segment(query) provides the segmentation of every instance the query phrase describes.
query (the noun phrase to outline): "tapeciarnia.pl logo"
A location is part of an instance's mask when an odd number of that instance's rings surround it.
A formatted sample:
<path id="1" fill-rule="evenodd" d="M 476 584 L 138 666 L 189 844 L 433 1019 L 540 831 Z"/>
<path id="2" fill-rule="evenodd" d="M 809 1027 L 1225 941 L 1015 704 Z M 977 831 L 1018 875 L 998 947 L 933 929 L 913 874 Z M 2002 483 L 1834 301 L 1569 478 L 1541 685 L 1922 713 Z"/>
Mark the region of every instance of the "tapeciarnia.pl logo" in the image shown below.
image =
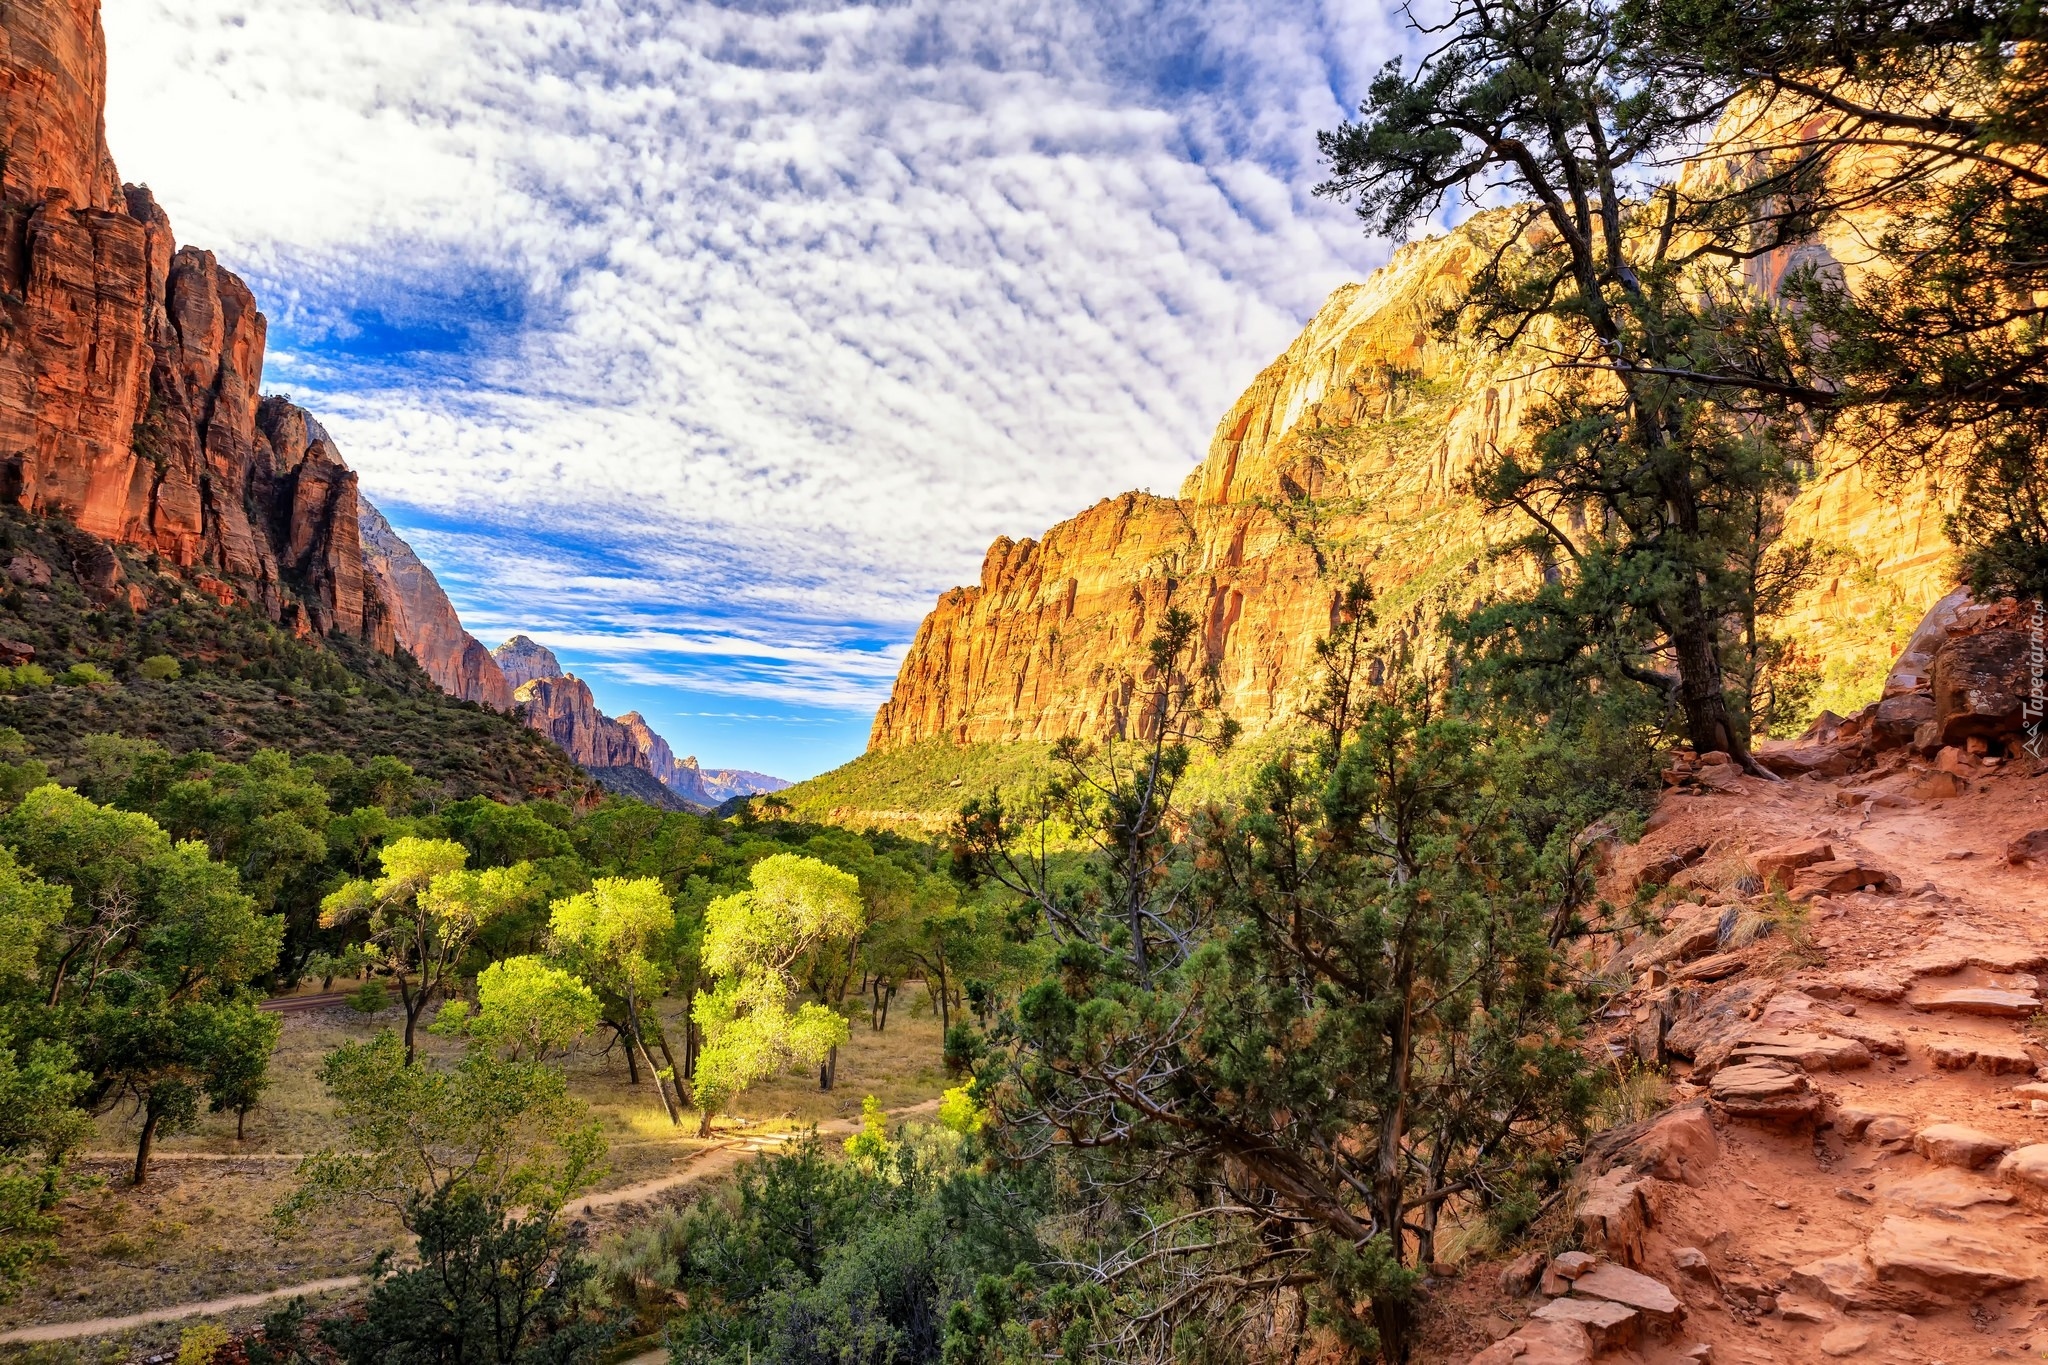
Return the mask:
<path id="1" fill-rule="evenodd" d="M 2029 619 L 2028 694 L 2023 706 L 2027 737 L 2023 747 L 2036 761 L 2043 757 L 2044 745 L 2048 745 L 2048 734 L 2044 734 L 2044 712 L 2048 712 L 2048 650 L 2044 650 L 2044 623 L 2048 623 L 2047 609 L 2041 601 L 2036 601 Z"/>

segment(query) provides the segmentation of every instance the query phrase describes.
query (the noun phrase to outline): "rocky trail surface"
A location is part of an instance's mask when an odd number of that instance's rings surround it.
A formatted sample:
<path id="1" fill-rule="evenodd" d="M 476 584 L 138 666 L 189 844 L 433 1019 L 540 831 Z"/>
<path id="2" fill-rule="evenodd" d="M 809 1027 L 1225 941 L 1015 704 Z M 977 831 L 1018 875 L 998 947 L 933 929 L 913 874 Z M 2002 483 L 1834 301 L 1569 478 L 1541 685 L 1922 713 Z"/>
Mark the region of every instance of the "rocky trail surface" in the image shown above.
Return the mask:
<path id="1" fill-rule="evenodd" d="M 1969 743 L 1945 712 L 1938 727 L 1912 717 L 1919 744 L 1871 750 L 1867 715 L 1798 750 L 1764 754 L 1767 765 L 1808 771 L 1778 783 L 1739 774 L 1731 766 L 1680 758 L 1646 838 L 1615 858 L 1607 888 L 1619 903 L 1652 886 L 1663 924 L 1596 964 L 1617 990 L 1602 1020 L 1609 1055 L 1669 1067 L 1673 1108 L 1596 1140 L 1577 1190 L 1577 1252 L 1527 1256 L 1501 1271 L 1498 1302 L 1470 1313 L 1495 1344 L 1448 1358 L 1483 1365 L 1712 1361 L 1730 1365 L 1801 1365 L 1832 1360 L 1953 1364 L 2048 1358 L 2048 1031 L 2042 1030 L 2040 974 L 2048 967 L 2048 862 L 2048 786 L 2048 767 L 2009 743 Z"/>

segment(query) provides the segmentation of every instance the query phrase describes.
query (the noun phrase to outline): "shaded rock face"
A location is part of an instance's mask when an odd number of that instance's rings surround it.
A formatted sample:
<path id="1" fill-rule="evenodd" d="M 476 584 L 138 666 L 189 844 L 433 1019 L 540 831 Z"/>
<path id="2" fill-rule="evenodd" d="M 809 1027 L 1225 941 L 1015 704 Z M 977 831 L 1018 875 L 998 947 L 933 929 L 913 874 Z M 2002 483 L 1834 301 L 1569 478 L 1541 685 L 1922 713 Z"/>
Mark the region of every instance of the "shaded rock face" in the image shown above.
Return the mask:
<path id="1" fill-rule="evenodd" d="M 237 594 L 296 634 L 355 634 L 389 650 L 391 624 L 365 589 L 356 522 L 356 480 L 324 435 L 287 401 L 259 397 L 266 327 L 249 288 L 205 251 L 175 245 L 169 220 L 144 187 L 120 185 L 104 139 L 105 47 L 95 0 L 17 0 L 5 8 L 0 41 L 0 314 L 0 494 L 33 512 L 62 515 L 91 535 L 153 551 L 179 566 L 204 568 L 234 581 Z"/>
<path id="2" fill-rule="evenodd" d="M 1225 712 L 1254 734 L 1296 716 L 1315 682 L 1311 646 L 1330 629 L 1340 588 L 1356 572 L 1376 589 L 1375 669 L 1393 669 L 1439 656 L 1442 612 L 1526 583 L 1533 569 L 1515 560 L 1489 560 L 1488 549 L 1529 530 L 1519 515 L 1487 515 L 1463 488 L 1489 451 L 1512 448 L 1547 380 L 1532 355 L 1492 353 L 1475 341 L 1439 336 L 1432 323 L 1489 257 L 1508 220 L 1504 211 L 1478 215 L 1450 235 L 1407 245 L 1367 281 L 1338 289 L 1287 351 L 1261 372 L 1222 417 L 1206 454 L 1172 500 L 1136 492 L 1101 502 L 1035 539 L 995 541 L 976 584 L 945 592 L 923 623 L 871 731 L 870 748 L 887 749 L 938 737 L 965 744 L 1119 732 L 1145 671 L 1144 647 L 1170 601 L 1202 622 L 1203 662 L 1217 667 Z M 1797 644 L 1821 659 L 1873 660 L 1872 675 L 1897 652 L 1893 621 L 1914 618 L 1947 589 L 1941 510 L 1927 495 L 1882 493 L 1866 482 L 1853 452 L 1822 448 L 1817 475 L 1784 513 L 1788 538 L 1816 537 L 1843 551 L 1839 569 L 1796 603 L 1783 625 Z"/>
<path id="3" fill-rule="evenodd" d="M 528 725 L 549 737 L 577 763 L 586 768 L 646 767 L 640 750 L 628 728 L 598 711 L 589 687 L 580 679 L 567 675 L 529 679 L 514 690 L 514 703 L 524 707 Z"/>
<path id="4" fill-rule="evenodd" d="M 489 650 L 464 629 L 456 611 L 430 570 L 369 502 L 360 500 L 359 513 L 363 563 L 389 608 L 396 642 L 412 654 L 438 686 L 451 695 L 509 712 L 514 691 Z"/>
<path id="5" fill-rule="evenodd" d="M 565 673 L 553 652 L 522 634 L 514 636 L 492 651 L 493 658 L 510 687 L 516 690 L 535 679 L 561 677 Z"/>

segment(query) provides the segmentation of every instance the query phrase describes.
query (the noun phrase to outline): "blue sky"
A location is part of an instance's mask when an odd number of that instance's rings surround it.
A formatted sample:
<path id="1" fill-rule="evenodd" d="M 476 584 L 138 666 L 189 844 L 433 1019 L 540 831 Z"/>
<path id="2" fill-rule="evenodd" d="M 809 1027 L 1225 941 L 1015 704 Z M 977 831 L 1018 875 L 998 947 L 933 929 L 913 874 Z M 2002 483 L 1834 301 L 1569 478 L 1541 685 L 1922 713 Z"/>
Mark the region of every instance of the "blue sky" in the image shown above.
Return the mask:
<path id="1" fill-rule="evenodd" d="M 491 645 L 519 630 L 550 644 L 614 714 L 637 708 L 684 754 L 797 779 L 855 756 L 919 620 L 939 591 L 974 579 L 990 539 L 1027 535 L 1124 488 L 1175 489 L 1229 403 L 1334 288 L 1385 259 L 1344 207 L 1313 200 L 1315 129 L 1332 125 L 1402 39 L 1380 4 L 1014 0 L 695 4 L 584 0 L 105 0 L 110 57 L 109 139 L 124 177 L 152 185 L 183 241 L 208 247 L 251 282 L 271 319 L 267 388 L 292 393 L 332 430 L 369 495 L 437 573 L 474 633 Z"/>

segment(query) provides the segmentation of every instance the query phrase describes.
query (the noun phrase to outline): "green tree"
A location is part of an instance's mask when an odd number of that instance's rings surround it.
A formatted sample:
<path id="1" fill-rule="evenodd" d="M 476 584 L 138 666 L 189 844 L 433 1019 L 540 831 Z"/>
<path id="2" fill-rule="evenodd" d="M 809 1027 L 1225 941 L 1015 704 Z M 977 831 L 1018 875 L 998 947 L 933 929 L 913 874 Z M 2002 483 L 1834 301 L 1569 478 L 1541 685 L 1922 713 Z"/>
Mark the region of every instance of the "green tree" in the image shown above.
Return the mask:
<path id="1" fill-rule="evenodd" d="M 1547 370 L 1525 444 L 1500 452 L 1473 480 L 1488 507 L 1519 512 L 1531 528 L 1524 546 L 1548 571 L 1544 588 L 1483 624 L 1484 648 L 1505 664 L 1565 673 L 1571 686 L 1598 672 L 1669 698 L 1699 751 L 1722 750 L 1760 776 L 1724 677 L 1729 623 L 1745 606 L 1739 558 L 1755 537 L 1754 505 L 1789 494 L 1802 468 L 1797 424 L 1768 422 L 1730 405 L 1730 394 L 1786 382 L 1744 367 L 1722 344 L 1730 323 L 1773 306 L 1735 283 L 1731 267 L 1798 242 L 1812 229 L 1810 162 L 1706 189 L 1645 179 L 1663 159 L 1682 153 L 1727 107 L 1725 95 L 1676 78 L 1608 1 L 1457 0 L 1425 60 L 1410 75 L 1396 59 L 1373 80 L 1357 121 L 1320 136 L 1331 173 L 1317 193 L 1351 199 L 1374 229 L 1398 234 L 1460 193 L 1474 202 L 1503 188 L 1525 201 L 1497 217 L 1462 311 L 1484 341 Z"/>
<path id="2" fill-rule="evenodd" d="M 540 1061 L 567 1049 L 597 1026 L 602 1008 L 596 995 L 575 976 L 536 957 L 521 956 L 488 965 L 477 977 L 477 1007 L 473 1015 L 464 1001 L 445 1004 L 433 1027 L 434 1032 L 464 1035 L 515 1060 Z"/>
<path id="3" fill-rule="evenodd" d="M 419 1210 L 460 1190 L 508 1208 L 555 1212 L 604 1173 L 605 1145 L 600 1124 L 569 1094 L 563 1073 L 543 1063 L 502 1058 L 488 1047 L 471 1047 L 452 1068 L 412 1060 L 396 1034 L 384 1029 L 366 1042 L 345 1044 L 327 1056 L 320 1077 L 334 1099 L 345 1144 L 307 1156 L 298 1169 L 299 1187 L 278 1209 L 287 1223 L 327 1204 L 365 1202 L 383 1207 L 414 1233 Z"/>
<path id="4" fill-rule="evenodd" d="M 655 1066 L 645 1040 L 648 1018 L 666 983 L 660 959 L 675 926 L 675 906 L 659 881 L 652 878 L 598 877 L 589 892 L 553 902 L 550 925 L 553 942 L 578 973 L 620 1004 L 616 1022 L 623 1040 L 647 1067 L 671 1124 L 681 1124 L 680 1076 L 657 1020 L 654 1027 L 669 1064 L 666 1078 L 677 1086 L 677 1097 L 672 1099 L 661 1069 Z"/>
<path id="5" fill-rule="evenodd" d="M 450 985 L 464 955 L 483 925 L 523 904 L 531 895 L 531 871 L 525 864 L 475 871 L 466 868 L 467 851 L 455 841 L 406 836 L 385 847 L 379 855 L 383 874 L 374 882 L 356 878 L 330 894 L 322 902 L 322 925 L 328 927 L 367 921 L 368 942 L 380 966 L 395 978 L 405 1016 L 404 1038 L 407 1058 L 414 1056 L 416 1023 L 432 998 Z"/>
<path id="6" fill-rule="evenodd" d="M 170 839 L 148 816 L 103 807 L 62 787 L 46 785 L 31 792 L 0 821 L 0 840 L 32 868 L 70 892 L 65 918 L 56 930 L 45 998 L 53 1006 L 61 999 L 74 967 L 84 962 L 95 973 L 119 943 L 138 928 L 144 916 L 148 869 L 170 850 Z"/>
<path id="7" fill-rule="evenodd" d="M 700 1134 L 708 1134 L 713 1116 L 753 1083 L 797 1066 L 818 1066 L 850 1036 L 844 1016 L 812 1001 L 798 1004 L 791 966 L 825 941 L 851 941 L 862 929 L 863 911 L 857 878 L 810 857 L 779 853 L 754 865 L 747 890 L 713 901 L 707 909 L 702 967 L 717 979 L 712 989 L 698 993 L 691 1013 L 706 1037 L 695 1080 L 695 1097 L 701 1111 Z"/>
<path id="8" fill-rule="evenodd" d="M 237 1119 L 236 1140 L 244 1140 L 247 1115 L 261 1100 L 272 1080 L 269 1063 L 282 1031 L 282 1019 L 276 1013 L 260 1010 L 252 1000 L 243 999 L 213 1013 L 207 1035 L 198 1042 L 205 1073 L 200 1080 L 213 1112 L 233 1111 Z"/>
<path id="9" fill-rule="evenodd" d="M 580 1365 L 600 1359 L 621 1324 L 589 1317 L 581 1306 L 592 1271 L 577 1242 L 554 1215 L 519 1212 L 460 1186 L 420 1199 L 409 1217 L 417 1236 L 416 1266 L 401 1264 L 385 1252 L 373 1268 L 371 1293 L 361 1315 L 337 1318 L 322 1325 L 319 1339 L 349 1365 Z"/>
<path id="10" fill-rule="evenodd" d="M 76 1106 L 91 1080 L 76 1068 L 76 1059 L 68 1045 L 37 1040 L 22 1059 L 13 1048 L 0 1046 L 0 1285 L 16 1283 L 30 1266 L 54 1253 L 58 1221 L 54 1212 L 66 1189 L 64 1166 L 67 1156 L 89 1136 L 92 1124 Z"/>

